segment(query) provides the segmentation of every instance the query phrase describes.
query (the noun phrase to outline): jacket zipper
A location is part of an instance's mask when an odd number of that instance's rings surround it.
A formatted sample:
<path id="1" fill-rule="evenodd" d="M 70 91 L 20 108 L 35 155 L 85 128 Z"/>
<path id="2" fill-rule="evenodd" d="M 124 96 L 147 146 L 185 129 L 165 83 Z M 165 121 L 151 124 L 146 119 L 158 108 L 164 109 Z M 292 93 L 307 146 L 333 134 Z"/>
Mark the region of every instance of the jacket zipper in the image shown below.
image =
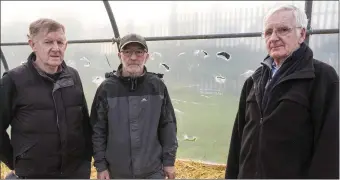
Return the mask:
<path id="1" fill-rule="evenodd" d="M 257 161 L 256 165 L 257 165 L 255 176 L 255 178 L 260 178 L 261 176 L 262 171 L 261 160 L 261 155 L 260 151 L 261 147 L 261 140 L 262 130 L 263 118 L 263 114 L 260 104 L 261 103 L 256 100 L 260 115 L 259 129 L 259 137 L 258 135 L 259 142 L 257 154 Z M 252 76 L 253 82 L 255 82 L 254 78 Z M 254 91 L 256 91 L 256 88 L 254 88 Z M 261 80 L 262 82 L 262 77 Z M 261 85 L 261 82 L 260 83 Z M 256 92 L 255 93 L 256 95 Z"/>
<path id="2" fill-rule="evenodd" d="M 267 107 L 261 107 L 258 101 L 257 104 L 260 112 L 260 116 L 259 131 L 259 143 L 257 155 L 258 155 L 257 160 L 257 165 L 258 167 L 256 171 L 256 178 L 263 178 L 263 172 L 261 160 L 262 158 L 261 154 L 262 138 L 262 127 L 264 122 L 263 117 L 263 110 Z M 283 82 L 290 79 L 282 79 L 282 80 L 277 82 L 272 88 L 270 92 L 272 92 L 274 89 L 276 87 Z M 271 78 L 272 74 L 270 72 L 269 81 L 271 81 L 272 77 Z M 271 100 L 269 99 L 268 99 L 266 104 L 264 105 L 267 106 L 267 103 Z M 266 86 L 270 83 L 268 82 L 266 82 Z M 261 76 L 261 80 L 260 85 L 262 82 L 262 78 Z M 263 95 L 264 95 L 263 93 L 261 99 L 263 99 Z M 266 87 L 265 89 L 266 92 Z"/>
<path id="3" fill-rule="evenodd" d="M 262 178 L 262 169 L 261 156 L 261 152 L 260 152 L 262 144 L 262 131 L 263 117 L 262 112 L 260 113 L 261 115 L 259 129 L 259 140 L 258 155 L 258 164 L 257 162 L 259 170 L 258 169 L 256 174 L 260 177 L 256 177 L 258 178 Z M 258 172 L 259 171 L 261 172 Z"/>
<path id="4" fill-rule="evenodd" d="M 59 125 L 59 121 L 58 112 L 56 106 L 55 98 L 54 97 L 53 93 L 52 91 L 52 96 L 55 108 L 54 108 L 56 113 L 57 123 L 58 130 L 60 130 Z"/>
<path id="5" fill-rule="evenodd" d="M 54 108 L 56 113 L 57 125 L 57 126 L 59 133 L 60 135 L 60 133 L 59 118 L 57 109 L 56 104 L 55 98 L 54 97 L 54 93 L 53 95 L 54 91 L 52 91 L 52 97 L 54 104 L 55 107 Z M 62 147 L 62 142 L 61 141 L 62 141 L 60 138 L 60 142 L 60 143 Z M 62 163 L 61 161 L 61 165 L 62 167 Z M 63 174 L 62 170 L 61 173 L 62 174 Z M 55 83 L 54 84 L 55 86 Z M 61 160 L 62 162 L 62 159 Z"/>

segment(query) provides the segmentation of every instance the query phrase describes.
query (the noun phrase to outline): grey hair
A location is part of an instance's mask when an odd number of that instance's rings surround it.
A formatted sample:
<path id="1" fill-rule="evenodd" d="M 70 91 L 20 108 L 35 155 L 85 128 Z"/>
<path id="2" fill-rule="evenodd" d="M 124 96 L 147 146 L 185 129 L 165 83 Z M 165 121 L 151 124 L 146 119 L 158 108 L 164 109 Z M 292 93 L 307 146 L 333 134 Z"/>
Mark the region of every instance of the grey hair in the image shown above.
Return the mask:
<path id="1" fill-rule="evenodd" d="M 299 8 L 293 5 L 281 5 L 279 6 L 278 6 L 269 10 L 269 11 L 265 16 L 263 20 L 263 27 L 264 27 L 266 22 L 270 16 L 271 16 L 275 13 L 279 11 L 293 11 L 294 16 L 296 21 L 296 26 L 299 27 L 307 29 L 308 20 L 305 12 Z"/>
<path id="2" fill-rule="evenodd" d="M 47 33 L 52 32 L 54 32 L 60 29 L 65 33 L 65 26 L 60 23 L 52 19 L 46 18 L 41 18 L 33 22 L 29 25 L 29 34 L 27 34 L 28 39 L 33 39 L 34 37 L 38 35 L 38 33 L 45 29 L 47 29 Z"/>

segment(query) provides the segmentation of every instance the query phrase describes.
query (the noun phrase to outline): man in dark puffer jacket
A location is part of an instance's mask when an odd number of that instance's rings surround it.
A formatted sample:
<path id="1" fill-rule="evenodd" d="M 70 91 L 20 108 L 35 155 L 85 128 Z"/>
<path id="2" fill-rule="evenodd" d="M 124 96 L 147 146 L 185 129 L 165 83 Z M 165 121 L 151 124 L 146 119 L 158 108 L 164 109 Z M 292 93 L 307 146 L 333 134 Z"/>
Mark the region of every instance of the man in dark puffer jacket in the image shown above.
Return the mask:
<path id="1" fill-rule="evenodd" d="M 39 19 L 30 25 L 29 43 L 33 51 L 28 58 L 28 62 L 5 73 L 0 82 L 0 160 L 8 166 L 17 177 L 22 178 L 79 178 L 81 179 L 90 178 L 92 150 L 91 136 L 92 134 L 87 106 L 80 78 L 78 72 L 74 69 L 66 65 L 63 59 L 67 44 L 64 26 L 54 20 L 48 19 Z M 10 124 L 12 128 L 11 133 L 11 140 L 6 130 Z"/>

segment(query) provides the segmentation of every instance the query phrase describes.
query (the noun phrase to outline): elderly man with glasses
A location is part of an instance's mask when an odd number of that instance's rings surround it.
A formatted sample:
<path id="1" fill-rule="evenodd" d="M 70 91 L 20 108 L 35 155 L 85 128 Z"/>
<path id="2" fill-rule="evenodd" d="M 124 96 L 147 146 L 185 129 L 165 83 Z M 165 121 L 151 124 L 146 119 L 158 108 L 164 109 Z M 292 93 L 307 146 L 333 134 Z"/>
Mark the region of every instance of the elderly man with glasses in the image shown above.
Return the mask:
<path id="1" fill-rule="evenodd" d="M 95 166 L 98 172 L 97 179 L 122 178 L 157 179 L 163 179 L 167 176 L 170 180 L 175 178 L 175 173 L 174 164 L 178 145 L 176 136 L 177 132 L 176 118 L 167 88 L 162 79 L 163 75 L 147 72 L 145 64 L 149 57 L 148 51 L 148 47 L 145 40 L 142 36 L 135 34 L 130 34 L 123 37 L 119 44 L 119 51 L 118 55 L 121 61 L 118 70 L 106 74 L 106 78 L 98 88 L 93 103 L 91 113 L 91 120 L 94 132 L 93 139 Z"/>
<path id="2" fill-rule="evenodd" d="M 312 50 L 304 42 L 306 35 L 307 18 L 305 12 L 289 4 L 272 9 L 264 19 L 264 38 L 268 54 L 257 70 L 245 82 L 242 90 L 237 114 L 232 134 L 226 170 L 226 178 L 265 178 L 296 179 L 305 178 L 312 179 L 339 178 L 339 78 L 333 67 L 318 60 L 314 59 Z"/>

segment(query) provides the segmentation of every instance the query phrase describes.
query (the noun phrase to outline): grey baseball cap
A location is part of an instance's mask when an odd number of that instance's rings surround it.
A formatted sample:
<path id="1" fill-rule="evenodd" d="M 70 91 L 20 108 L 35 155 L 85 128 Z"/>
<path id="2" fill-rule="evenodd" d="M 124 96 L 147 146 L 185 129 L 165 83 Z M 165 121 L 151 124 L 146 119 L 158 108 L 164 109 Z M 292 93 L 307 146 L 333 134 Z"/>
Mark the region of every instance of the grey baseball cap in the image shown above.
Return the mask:
<path id="1" fill-rule="evenodd" d="M 124 47 L 125 46 L 130 43 L 137 43 L 141 44 L 148 52 L 148 48 L 145 38 L 140 35 L 132 33 L 130 34 L 128 34 L 121 38 L 119 44 L 119 51 L 121 51 Z"/>

